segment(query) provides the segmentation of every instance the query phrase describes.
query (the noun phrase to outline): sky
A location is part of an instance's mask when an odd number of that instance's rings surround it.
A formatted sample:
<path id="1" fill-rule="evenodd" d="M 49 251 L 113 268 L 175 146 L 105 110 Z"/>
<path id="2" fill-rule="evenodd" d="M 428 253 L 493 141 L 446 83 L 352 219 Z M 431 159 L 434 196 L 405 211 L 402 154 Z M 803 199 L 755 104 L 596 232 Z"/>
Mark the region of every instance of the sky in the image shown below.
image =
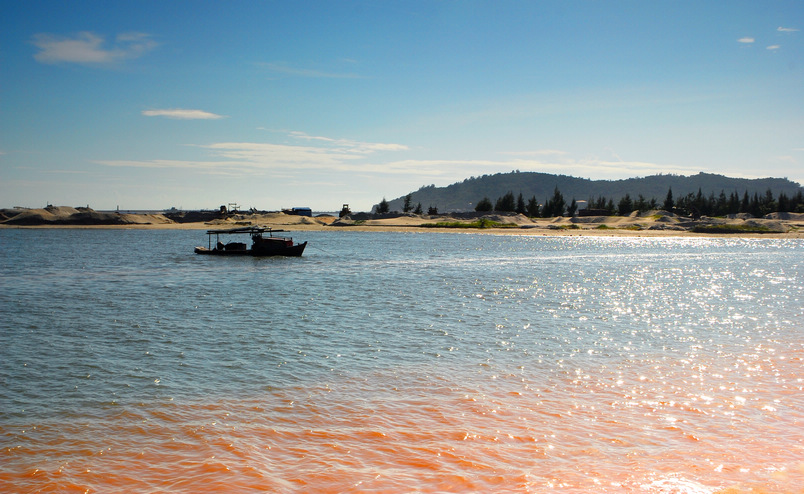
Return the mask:
<path id="1" fill-rule="evenodd" d="M 214 209 L 228 203 L 265 210 L 307 206 L 316 211 L 338 211 L 345 202 L 355 211 L 366 211 L 384 198 L 391 200 L 428 185 L 444 186 L 472 177 L 516 170 L 561 174 L 594 179 L 619 179 L 660 174 L 716 173 L 734 177 L 785 177 L 804 184 L 804 3 L 800 1 L 519 1 L 381 0 L 359 1 L 62 1 L 0 1 L 0 207 L 88 206 L 94 209 Z"/>

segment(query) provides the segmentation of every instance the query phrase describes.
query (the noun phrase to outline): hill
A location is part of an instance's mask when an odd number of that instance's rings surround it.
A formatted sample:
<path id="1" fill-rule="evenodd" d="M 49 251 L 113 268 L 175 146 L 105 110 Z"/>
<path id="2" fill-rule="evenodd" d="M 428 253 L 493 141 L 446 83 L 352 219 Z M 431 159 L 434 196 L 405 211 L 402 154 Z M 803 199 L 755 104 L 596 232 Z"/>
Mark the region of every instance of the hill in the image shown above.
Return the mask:
<path id="1" fill-rule="evenodd" d="M 802 191 L 801 185 L 784 178 L 747 179 L 727 177 L 722 175 L 701 173 L 692 176 L 674 175 L 657 175 L 619 180 L 595 180 L 543 173 L 514 171 L 509 173 L 472 177 L 445 187 L 425 186 L 411 193 L 411 202 L 413 206 L 420 203 L 425 211 L 431 206 L 435 206 L 439 212 L 464 211 L 474 210 L 475 204 L 486 196 L 493 202 L 510 191 L 517 196 L 521 193 L 526 200 L 534 196 L 540 203 L 552 196 L 556 186 L 568 201 L 574 198 L 579 201 L 593 199 L 603 196 L 617 201 L 628 193 L 634 199 L 640 194 L 649 201 L 652 197 L 662 202 L 671 188 L 675 198 L 700 191 L 705 195 L 737 192 L 741 197 L 746 191 L 751 194 L 765 194 L 769 189 L 776 197 L 780 192 L 792 196 Z M 403 210 L 404 197 L 388 200 L 390 210 Z"/>

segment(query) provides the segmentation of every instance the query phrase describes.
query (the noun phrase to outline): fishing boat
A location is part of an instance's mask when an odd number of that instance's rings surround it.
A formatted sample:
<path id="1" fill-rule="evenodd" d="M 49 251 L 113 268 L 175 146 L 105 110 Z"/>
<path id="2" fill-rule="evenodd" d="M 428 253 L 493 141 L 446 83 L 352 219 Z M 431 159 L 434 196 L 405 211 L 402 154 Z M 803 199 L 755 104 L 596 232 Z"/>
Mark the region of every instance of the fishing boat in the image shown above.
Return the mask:
<path id="1" fill-rule="evenodd" d="M 301 256 L 308 242 L 294 244 L 291 237 L 276 236 L 272 235 L 285 230 L 276 230 L 266 227 L 251 226 L 238 228 L 217 230 L 207 230 L 209 247 L 195 247 L 195 253 L 207 255 L 244 256 Z M 252 242 L 250 249 L 245 242 L 240 241 L 236 237 L 232 240 L 225 243 L 221 239 L 221 235 L 225 241 L 229 235 L 250 235 Z M 216 239 L 213 247 L 213 235 Z"/>

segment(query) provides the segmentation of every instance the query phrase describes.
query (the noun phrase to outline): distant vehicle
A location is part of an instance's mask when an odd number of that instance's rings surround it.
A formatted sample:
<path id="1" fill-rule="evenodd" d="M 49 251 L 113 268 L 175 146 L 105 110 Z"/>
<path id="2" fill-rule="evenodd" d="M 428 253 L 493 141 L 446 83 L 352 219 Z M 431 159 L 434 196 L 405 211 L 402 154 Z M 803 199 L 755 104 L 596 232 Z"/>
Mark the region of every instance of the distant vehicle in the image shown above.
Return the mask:
<path id="1" fill-rule="evenodd" d="M 282 209 L 282 212 L 285 214 L 303 216 L 312 216 L 312 212 L 311 208 L 307 207 L 295 207 L 288 209 Z"/>
<path id="2" fill-rule="evenodd" d="M 283 230 L 275 230 L 265 227 L 242 227 L 238 228 L 207 231 L 209 247 L 198 247 L 194 250 L 196 254 L 209 255 L 240 256 L 253 256 L 257 257 L 268 256 L 301 256 L 308 242 L 294 244 L 291 237 L 274 237 L 272 233 L 283 232 Z M 245 242 L 235 241 L 225 243 L 220 239 L 222 234 L 225 240 L 227 235 L 251 235 L 252 244 L 249 249 Z M 215 236 L 215 246 L 212 245 L 212 236 Z"/>

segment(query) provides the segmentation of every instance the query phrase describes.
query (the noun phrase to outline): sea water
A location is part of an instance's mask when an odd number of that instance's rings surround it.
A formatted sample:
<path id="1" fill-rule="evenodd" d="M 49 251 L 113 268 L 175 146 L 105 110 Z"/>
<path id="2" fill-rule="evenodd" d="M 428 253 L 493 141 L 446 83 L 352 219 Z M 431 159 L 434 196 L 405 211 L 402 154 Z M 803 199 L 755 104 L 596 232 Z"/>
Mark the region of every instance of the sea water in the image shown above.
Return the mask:
<path id="1" fill-rule="evenodd" d="M 3 230 L 0 238 L 0 492 L 511 492 L 804 492 L 804 241 L 772 239 L 560 237 L 447 233 L 296 232 L 293 236 L 310 242 L 302 258 L 227 258 L 193 255 L 194 245 L 207 245 L 204 232 L 152 230 Z"/>

